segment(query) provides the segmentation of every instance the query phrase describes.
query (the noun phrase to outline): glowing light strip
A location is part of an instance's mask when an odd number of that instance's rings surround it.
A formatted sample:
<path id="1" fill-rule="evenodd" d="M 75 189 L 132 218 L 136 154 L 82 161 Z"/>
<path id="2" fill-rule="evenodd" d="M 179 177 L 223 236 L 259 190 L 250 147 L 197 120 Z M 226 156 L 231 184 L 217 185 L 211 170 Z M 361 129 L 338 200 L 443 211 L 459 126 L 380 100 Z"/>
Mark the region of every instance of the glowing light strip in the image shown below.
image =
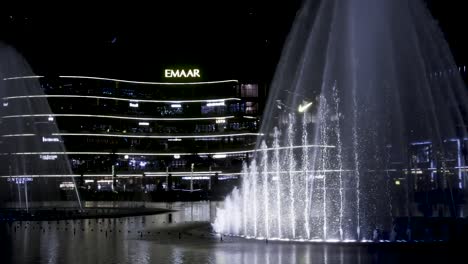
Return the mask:
<path id="1" fill-rule="evenodd" d="M 179 82 L 175 83 L 165 82 L 152 82 L 134 81 L 117 79 L 109 78 L 98 77 L 84 76 L 68 76 L 64 75 L 58 77 L 62 78 L 83 79 L 98 80 L 109 81 L 127 83 L 133 84 L 152 85 L 191 85 L 210 84 L 230 83 L 231 82 L 238 83 L 238 80 L 223 80 L 219 81 L 197 82 L 187 82 L 183 83 Z"/>
<path id="2" fill-rule="evenodd" d="M 1 99 L 8 100 L 15 99 L 38 98 L 82 98 L 110 100 L 123 101 L 128 101 L 134 103 L 144 102 L 149 103 L 205 103 L 203 102 L 209 103 L 215 101 L 239 101 L 242 99 L 233 97 L 229 98 L 211 99 L 189 100 L 160 100 L 138 99 L 134 99 L 115 97 L 98 96 L 82 95 L 29 95 L 25 96 L 17 96 L 5 97 Z"/>
<path id="3" fill-rule="evenodd" d="M 30 115 L 13 115 L 0 117 L 3 119 L 10 118 L 34 117 L 48 117 L 52 116 L 59 117 L 91 117 L 98 118 L 121 119 L 133 120 L 152 121 L 179 121 L 200 120 L 216 120 L 221 118 L 226 119 L 230 119 L 236 117 L 234 116 L 211 117 L 204 117 L 182 118 L 157 118 L 135 117 L 118 116 L 104 115 L 99 115 L 79 114 L 34 114 Z"/>
<path id="4" fill-rule="evenodd" d="M 3 135 L 0 137 L 22 137 L 31 136 L 35 136 L 35 134 L 6 134 L 8 135 Z"/>
<path id="5" fill-rule="evenodd" d="M 111 153 L 107 152 L 17 152 L 15 153 L 0 153 L 0 155 L 10 155 L 8 154 L 17 155 L 107 155 Z M 114 154 L 126 156 L 124 155 L 135 156 L 163 156 L 184 155 L 197 155 L 193 153 L 133 153 L 127 152 L 129 153 L 116 153 Z"/>
<path id="6" fill-rule="evenodd" d="M 78 177 L 81 175 L 74 174 L 62 175 L 56 174 L 58 175 L 10 175 L 12 176 L 8 175 L 9 176 L 4 175 L 0 176 L 0 178 L 23 178 L 28 177 L 32 178 L 47 177 L 51 178 L 60 177 Z"/>
<path id="7" fill-rule="evenodd" d="M 200 138 L 219 138 L 228 137 L 249 136 L 263 136 L 263 133 L 237 133 L 233 134 L 213 135 L 169 135 L 165 136 L 159 135 L 160 136 L 142 135 L 136 135 L 114 134 L 107 134 L 87 133 L 52 133 L 52 135 L 57 136 L 84 136 L 107 137 L 130 138 L 145 138 L 168 139 L 186 139 L 195 138 L 193 139 Z M 35 134 L 30 134 L 33 135 Z"/>
<path id="8" fill-rule="evenodd" d="M 210 178 L 211 177 L 203 176 L 184 176 L 183 175 L 182 180 L 209 180 Z"/>
<path id="9" fill-rule="evenodd" d="M 219 102 L 210 102 L 205 105 L 208 107 L 223 106 L 225 106 L 225 102 L 223 101 Z"/>
<path id="10" fill-rule="evenodd" d="M 432 144 L 432 142 L 426 141 L 424 142 L 415 142 L 409 144 L 414 146 L 415 145 L 425 145 Z"/>
<path id="11" fill-rule="evenodd" d="M 117 155 L 121 155 L 126 156 L 124 155 L 135 156 L 171 156 L 178 155 L 182 156 L 191 155 L 224 155 L 241 154 L 257 152 L 265 150 L 286 149 L 308 147 L 306 148 L 313 147 L 329 148 L 333 148 L 336 146 L 316 145 L 307 145 L 305 146 L 299 146 L 285 147 L 264 149 L 246 150 L 241 151 L 221 152 L 216 152 L 194 153 L 140 153 L 124 152 L 114 153 Z M 10 155 L 8 154 L 15 155 L 108 155 L 110 152 L 18 152 L 14 153 L 0 153 L 0 155 Z"/>
<path id="12" fill-rule="evenodd" d="M 44 174 L 42 175 L 4 175 L 0 176 L 0 178 L 55 178 L 72 177 L 76 178 L 82 176 L 78 174 L 52 174 L 50 175 Z M 113 177 L 113 174 L 84 174 L 83 177 Z M 143 177 L 142 174 L 116 174 L 116 178 L 131 177 Z M 191 174 L 191 172 L 177 173 L 176 175 L 173 171 L 168 173 L 172 176 L 177 177 L 181 177 L 186 176 Z M 193 175 L 215 175 L 218 171 L 212 171 L 211 173 L 202 171 L 200 172 L 193 172 Z M 145 177 L 165 177 L 169 174 L 166 172 L 158 174 L 151 174 L 149 175 L 145 174 Z"/>
<path id="13" fill-rule="evenodd" d="M 9 80 L 27 79 L 35 79 L 42 78 L 45 76 L 32 75 L 30 76 L 21 76 L 13 77 L 3 78 L 4 81 Z"/>

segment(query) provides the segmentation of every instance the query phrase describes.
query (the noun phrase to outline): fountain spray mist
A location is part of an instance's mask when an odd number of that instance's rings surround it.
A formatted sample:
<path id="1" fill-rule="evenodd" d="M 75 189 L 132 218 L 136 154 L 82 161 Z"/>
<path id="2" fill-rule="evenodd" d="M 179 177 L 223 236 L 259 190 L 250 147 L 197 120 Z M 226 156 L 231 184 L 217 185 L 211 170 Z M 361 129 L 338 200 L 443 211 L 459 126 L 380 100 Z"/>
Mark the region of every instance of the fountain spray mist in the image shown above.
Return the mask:
<path id="1" fill-rule="evenodd" d="M 265 136 L 258 141 L 258 150 L 252 154 L 250 164 L 243 170 L 240 197 L 236 198 L 232 194 L 226 199 L 232 202 L 218 209 L 214 227 L 217 232 L 252 237 L 266 236 L 272 239 L 305 239 L 324 241 L 362 241 L 371 238 L 376 227 L 389 230 L 394 217 L 406 217 L 414 214 L 412 173 L 408 173 L 415 156 L 411 143 L 428 141 L 434 152 L 441 156 L 449 155 L 448 142 L 460 142 L 468 137 L 466 119 L 463 113 L 468 113 L 468 94 L 443 35 L 424 4 L 421 0 L 306 0 L 296 18 L 287 40 L 270 89 L 261 129 Z M 439 168 L 434 173 L 428 168 L 426 173 L 442 186 L 453 186 L 465 192 L 466 175 L 458 169 L 441 163 L 442 157 L 431 161 L 432 167 Z M 392 183 L 397 181 L 403 181 L 407 196 L 400 199 L 392 199 L 392 194 L 403 190 Z M 236 232 L 226 229 L 236 219 L 242 219 L 243 232 Z M 243 214 L 241 218 L 231 217 L 235 209 Z M 450 180 L 446 170 L 457 176 Z M 462 158 L 455 163 L 463 165 Z"/>
<path id="2" fill-rule="evenodd" d="M 60 200 L 60 191 L 59 187 L 60 179 L 46 179 L 33 176 L 38 175 L 63 175 L 64 178 L 73 182 L 77 207 L 81 210 L 82 206 L 76 184 L 71 169 L 67 155 L 50 155 L 46 153 L 65 152 L 63 139 L 56 135 L 58 129 L 54 118 L 48 117 L 52 112 L 46 98 L 42 97 L 27 98 L 31 95 L 43 95 L 44 93 L 39 81 L 40 76 L 35 75 L 25 59 L 13 48 L 0 43 L 0 54 L 2 58 L 0 65 L 0 97 L 3 103 L 0 107 L 0 147 L 1 151 L 0 160 L 0 176 L 8 178 L 10 183 L 3 185 L 6 189 L 8 185 L 17 184 L 18 195 L 11 193 L 0 185 L 0 197 L 4 200 L 16 201 L 17 196 L 19 206 L 25 205 L 25 210 L 29 210 L 29 201 L 43 201 Z M 32 117 L 24 118 L 11 118 L 16 115 L 27 115 Z M 40 153 L 44 152 L 44 155 L 29 155 L 35 152 Z M 52 142 L 44 140 L 44 138 L 54 138 Z M 46 115 L 43 117 L 34 117 L 35 114 Z M 25 97 L 25 101 L 16 99 Z"/>

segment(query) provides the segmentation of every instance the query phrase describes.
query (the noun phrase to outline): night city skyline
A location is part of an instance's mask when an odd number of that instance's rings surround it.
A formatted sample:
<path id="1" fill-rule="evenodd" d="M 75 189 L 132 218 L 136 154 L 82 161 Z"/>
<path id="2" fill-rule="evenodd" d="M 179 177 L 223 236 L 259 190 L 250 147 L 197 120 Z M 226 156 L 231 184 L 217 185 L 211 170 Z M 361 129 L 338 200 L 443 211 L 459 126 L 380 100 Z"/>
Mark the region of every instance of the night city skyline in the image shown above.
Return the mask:
<path id="1" fill-rule="evenodd" d="M 464 1 L 432 0 L 334 0 L 242 1 L 142 2 L 101 4 L 69 3 L 66 10 L 49 8 L 49 12 L 3 13 L 0 18 L 0 263 L 207 263 L 211 264 L 350 263 L 465 263 L 468 258 L 465 248 L 468 240 L 468 18 Z"/>

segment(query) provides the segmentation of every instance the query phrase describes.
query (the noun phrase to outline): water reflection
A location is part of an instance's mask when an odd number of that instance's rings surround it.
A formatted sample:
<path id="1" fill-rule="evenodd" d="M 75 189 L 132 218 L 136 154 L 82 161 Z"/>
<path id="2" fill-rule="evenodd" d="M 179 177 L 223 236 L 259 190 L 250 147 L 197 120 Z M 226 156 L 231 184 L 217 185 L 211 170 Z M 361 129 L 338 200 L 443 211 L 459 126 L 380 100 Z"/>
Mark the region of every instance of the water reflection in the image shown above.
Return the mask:
<path id="1" fill-rule="evenodd" d="M 0 223 L 0 253 L 3 258 L 1 263 L 224 263 L 255 263 L 259 264 L 294 263 L 336 263 L 403 262 L 413 260 L 447 261 L 447 257 L 451 254 L 445 248 L 434 250 L 429 249 L 413 250 L 386 248 L 375 249 L 370 245 L 328 245 L 308 243 L 295 243 L 249 240 L 232 237 L 223 237 L 223 241 L 217 236 L 211 233 L 209 221 L 215 219 L 213 213 L 218 204 L 204 202 L 166 204 L 147 203 L 146 207 L 172 207 L 176 212 L 158 215 L 121 218 L 115 219 L 103 219 L 56 221 Z M 87 206 L 117 206 L 117 203 L 94 203 Z"/>

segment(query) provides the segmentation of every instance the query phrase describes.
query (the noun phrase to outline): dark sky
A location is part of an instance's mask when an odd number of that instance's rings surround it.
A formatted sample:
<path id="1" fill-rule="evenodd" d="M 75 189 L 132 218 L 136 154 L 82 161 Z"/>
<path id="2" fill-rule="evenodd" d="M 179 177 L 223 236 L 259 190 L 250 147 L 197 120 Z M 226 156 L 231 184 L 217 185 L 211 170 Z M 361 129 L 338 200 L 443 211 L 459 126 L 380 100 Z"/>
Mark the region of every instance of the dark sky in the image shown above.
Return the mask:
<path id="1" fill-rule="evenodd" d="M 463 0 L 425 0 L 433 15 L 437 19 L 442 30 L 449 44 L 453 54 L 456 60 L 458 65 L 464 65 L 468 64 L 468 19 L 467 12 L 468 14 L 467 2 Z"/>
<path id="2" fill-rule="evenodd" d="M 5 41 L 19 49 L 27 59 L 38 74 L 51 73 L 99 76 L 138 80 L 159 80 L 164 66 L 188 65 L 201 67 L 206 78 L 211 80 L 226 78 L 264 79 L 271 75 L 295 14 L 300 5 L 299 1 L 289 1 L 287 6 L 270 6 L 266 8 L 259 4 L 241 4 L 233 2 L 233 4 L 202 6 L 152 6 L 151 12 L 139 11 L 97 13 L 91 14 L 61 12 L 56 14 L 20 16 L 3 16 L 1 21 L 6 27 Z"/>
<path id="3" fill-rule="evenodd" d="M 238 1 L 226 2 L 221 5 L 193 5 L 153 6 L 150 11 L 146 8 L 99 13 L 79 12 L 58 12 L 46 14 L 16 15 L 4 15 L 0 17 L 1 39 L 18 49 L 27 59 L 37 74 L 61 74 L 97 76 L 137 80 L 160 80 L 165 66 L 190 66 L 202 68 L 206 78 L 211 80 L 227 78 L 251 79 L 268 82 L 272 76 L 283 44 L 300 4 L 300 0 L 289 0 L 282 4 L 264 4 L 251 1 L 247 4 Z M 465 17 L 466 11 L 461 1 L 427 0 L 433 14 L 438 19 L 459 64 L 468 62 L 467 50 L 468 42 L 465 36 L 468 23 Z"/>

